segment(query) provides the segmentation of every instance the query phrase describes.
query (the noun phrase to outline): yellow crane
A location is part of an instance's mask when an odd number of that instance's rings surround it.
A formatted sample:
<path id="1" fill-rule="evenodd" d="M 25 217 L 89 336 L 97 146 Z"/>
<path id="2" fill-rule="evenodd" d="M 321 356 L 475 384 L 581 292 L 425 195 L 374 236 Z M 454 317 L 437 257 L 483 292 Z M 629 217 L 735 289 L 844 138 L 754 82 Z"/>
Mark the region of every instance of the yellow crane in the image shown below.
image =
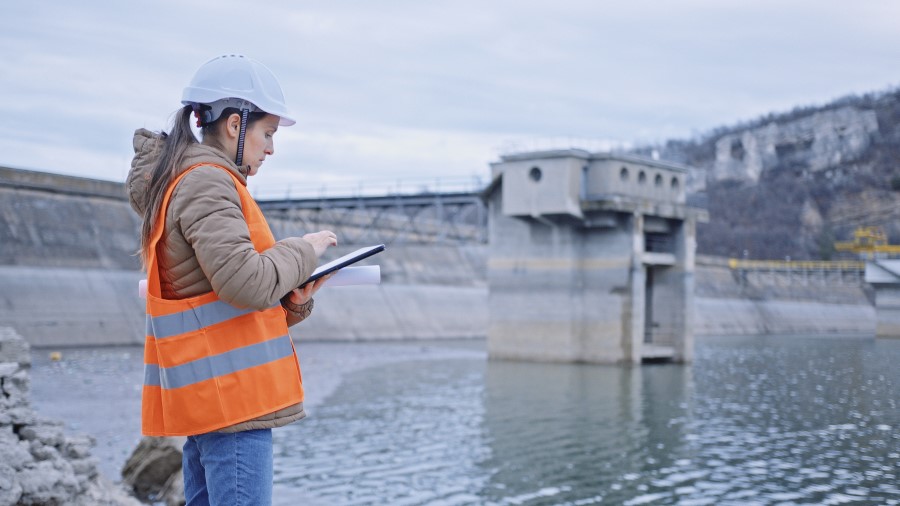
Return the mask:
<path id="1" fill-rule="evenodd" d="M 866 227 L 858 227 L 854 232 L 852 241 L 842 242 L 835 242 L 834 245 L 836 251 L 855 253 L 861 257 L 870 258 L 878 256 L 885 256 L 900 255 L 900 245 L 890 245 L 884 231 L 881 227 L 873 226 Z"/>

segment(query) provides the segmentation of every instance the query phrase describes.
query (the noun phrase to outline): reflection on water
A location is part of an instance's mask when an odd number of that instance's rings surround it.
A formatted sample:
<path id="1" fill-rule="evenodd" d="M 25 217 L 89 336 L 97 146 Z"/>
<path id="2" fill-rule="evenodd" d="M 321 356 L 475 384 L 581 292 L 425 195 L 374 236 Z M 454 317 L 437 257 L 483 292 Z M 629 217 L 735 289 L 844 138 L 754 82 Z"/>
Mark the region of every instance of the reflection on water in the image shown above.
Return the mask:
<path id="1" fill-rule="evenodd" d="M 756 338 L 700 339 L 694 366 L 661 365 L 630 367 L 518 363 L 485 361 L 482 357 L 410 361 L 352 372 L 337 391 L 303 422 L 276 431 L 276 500 L 286 504 L 626 504 L 740 505 L 769 504 L 900 504 L 896 466 L 900 463 L 900 413 L 897 396 L 900 379 L 900 341 L 821 338 Z"/>
<path id="2" fill-rule="evenodd" d="M 483 494 L 487 503 L 516 504 L 525 499 L 542 497 L 545 504 L 580 498 L 579 504 L 620 503 L 646 489 L 646 480 L 641 479 L 649 470 L 673 466 L 672 452 L 682 437 L 682 424 L 686 411 L 683 401 L 690 377 L 690 369 L 683 367 L 628 368 L 491 362 L 486 375 L 485 426 L 492 455 L 482 465 L 483 471 L 492 477 Z"/>

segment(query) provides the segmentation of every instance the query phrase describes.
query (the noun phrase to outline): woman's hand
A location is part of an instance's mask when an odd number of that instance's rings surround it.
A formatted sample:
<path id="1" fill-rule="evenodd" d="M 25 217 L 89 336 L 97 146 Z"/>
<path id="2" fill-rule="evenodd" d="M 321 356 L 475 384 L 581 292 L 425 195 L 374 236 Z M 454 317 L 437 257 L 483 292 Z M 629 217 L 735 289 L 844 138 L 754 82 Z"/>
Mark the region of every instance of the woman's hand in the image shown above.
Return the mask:
<path id="1" fill-rule="evenodd" d="M 328 247 L 337 245 L 337 238 L 335 233 L 329 230 L 325 230 L 317 232 L 306 234 L 302 238 L 311 244 L 314 248 L 317 257 L 321 257 Z"/>
<path id="2" fill-rule="evenodd" d="M 299 306 L 307 303 L 332 275 L 331 273 L 318 279 L 299 288 L 294 289 L 289 295 L 289 301 L 293 304 Z"/>

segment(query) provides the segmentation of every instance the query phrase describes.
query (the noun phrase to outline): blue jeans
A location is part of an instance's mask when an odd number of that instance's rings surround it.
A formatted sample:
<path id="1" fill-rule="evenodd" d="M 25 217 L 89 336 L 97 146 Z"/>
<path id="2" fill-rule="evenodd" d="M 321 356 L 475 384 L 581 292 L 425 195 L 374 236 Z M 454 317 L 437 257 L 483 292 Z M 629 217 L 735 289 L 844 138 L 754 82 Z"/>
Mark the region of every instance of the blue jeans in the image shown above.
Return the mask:
<path id="1" fill-rule="evenodd" d="M 232 506 L 271 505 L 273 480 L 273 453 L 271 428 L 231 433 L 220 433 L 214 432 L 188 437 L 183 449 L 183 469 L 186 506 Z"/>

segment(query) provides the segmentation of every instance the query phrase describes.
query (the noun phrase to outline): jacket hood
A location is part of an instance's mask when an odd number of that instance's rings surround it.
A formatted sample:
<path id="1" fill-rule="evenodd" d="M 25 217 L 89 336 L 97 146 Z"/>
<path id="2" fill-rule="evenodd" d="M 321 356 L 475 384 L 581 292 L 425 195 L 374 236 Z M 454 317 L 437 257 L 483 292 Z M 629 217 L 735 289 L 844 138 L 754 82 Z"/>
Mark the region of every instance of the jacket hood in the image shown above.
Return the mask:
<path id="1" fill-rule="evenodd" d="M 141 216 L 149 202 L 149 183 L 153 170 L 156 166 L 161 155 L 163 146 L 163 138 L 161 134 L 141 128 L 135 131 L 133 139 L 134 157 L 131 163 L 131 168 L 126 179 L 126 189 L 131 206 Z M 248 167 L 239 167 L 219 149 L 198 143 L 194 143 L 187 148 L 181 165 L 176 172 L 175 178 L 191 166 L 203 163 L 215 164 L 226 168 L 231 172 L 246 186 L 246 176 Z"/>

